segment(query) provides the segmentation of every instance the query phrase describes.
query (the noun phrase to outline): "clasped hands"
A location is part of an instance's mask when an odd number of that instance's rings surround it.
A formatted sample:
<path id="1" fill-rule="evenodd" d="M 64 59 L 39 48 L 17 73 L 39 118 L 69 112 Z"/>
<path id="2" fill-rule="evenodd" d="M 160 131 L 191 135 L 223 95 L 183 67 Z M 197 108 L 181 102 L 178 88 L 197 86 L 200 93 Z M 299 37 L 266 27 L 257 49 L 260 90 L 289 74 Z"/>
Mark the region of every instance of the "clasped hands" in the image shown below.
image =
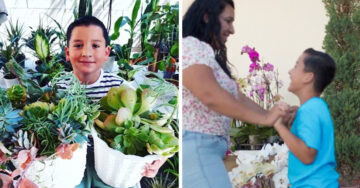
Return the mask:
<path id="1" fill-rule="evenodd" d="M 297 109 L 298 111 L 298 106 L 291 106 L 284 102 L 278 102 L 267 112 L 266 117 L 266 125 L 271 126 L 276 126 L 280 124 L 282 124 L 290 128 L 293 122 L 296 115 Z"/>

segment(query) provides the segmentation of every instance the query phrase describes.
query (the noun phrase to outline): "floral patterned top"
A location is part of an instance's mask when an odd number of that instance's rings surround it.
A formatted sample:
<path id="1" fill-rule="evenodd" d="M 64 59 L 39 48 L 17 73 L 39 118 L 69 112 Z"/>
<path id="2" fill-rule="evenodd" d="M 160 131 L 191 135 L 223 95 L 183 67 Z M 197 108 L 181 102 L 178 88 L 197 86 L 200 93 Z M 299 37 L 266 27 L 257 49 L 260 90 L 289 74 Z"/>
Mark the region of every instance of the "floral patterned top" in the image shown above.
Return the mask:
<path id="1" fill-rule="evenodd" d="M 182 90 L 182 111 L 183 129 L 190 131 L 203 133 L 207 134 L 225 136 L 229 141 L 229 135 L 231 120 L 231 118 L 216 112 L 210 109 L 206 106 L 184 86 Z M 235 81 L 227 76 L 215 59 L 215 55 L 214 51 L 210 45 L 193 37 L 189 36 L 183 39 L 182 69 L 184 70 L 192 65 L 199 64 L 209 66 L 213 71 L 213 73 L 220 86 L 237 98 L 238 96 L 238 86 Z"/>

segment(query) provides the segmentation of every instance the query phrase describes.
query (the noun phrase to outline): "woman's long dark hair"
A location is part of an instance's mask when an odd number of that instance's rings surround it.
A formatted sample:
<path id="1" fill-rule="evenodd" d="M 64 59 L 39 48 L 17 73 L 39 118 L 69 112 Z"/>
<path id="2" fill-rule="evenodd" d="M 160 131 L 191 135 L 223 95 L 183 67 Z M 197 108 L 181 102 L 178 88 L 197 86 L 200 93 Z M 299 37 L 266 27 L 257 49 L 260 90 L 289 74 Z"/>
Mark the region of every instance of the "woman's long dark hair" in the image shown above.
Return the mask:
<path id="1" fill-rule="evenodd" d="M 198 38 L 198 39 L 207 43 L 214 49 L 215 53 L 215 57 L 220 66 L 229 77 L 232 78 L 231 73 L 227 65 L 228 62 L 227 57 L 227 51 L 226 47 L 223 43 L 220 38 L 221 24 L 218 16 L 222 13 L 227 4 L 234 8 L 234 4 L 232 0 L 195 0 L 186 13 L 183 19 L 183 37 L 192 36 Z M 204 15 L 207 15 L 208 20 L 206 23 L 204 20 Z"/>

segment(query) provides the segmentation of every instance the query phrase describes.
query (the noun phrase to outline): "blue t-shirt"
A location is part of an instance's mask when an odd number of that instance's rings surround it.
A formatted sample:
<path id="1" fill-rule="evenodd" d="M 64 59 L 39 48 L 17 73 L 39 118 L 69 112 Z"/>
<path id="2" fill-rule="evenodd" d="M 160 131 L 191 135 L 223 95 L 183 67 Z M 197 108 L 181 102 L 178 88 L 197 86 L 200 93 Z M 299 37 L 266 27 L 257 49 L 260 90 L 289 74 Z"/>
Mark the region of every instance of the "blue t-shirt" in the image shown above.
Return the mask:
<path id="1" fill-rule="evenodd" d="M 318 188 L 316 187 L 338 188 L 339 186 L 338 180 L 339 176 L 335 169 L 336 165 L 334 141 L 334 131 L 332 119 L 327 105 L 325 101 L 318 97 L 313 97 L 300 106 L 297 112 L 291 131 L 295 135 L 305 142 L 307 146 L 316 149 L 317 153 L 314 162 L 308 165 L 305 164 L 295 157 L 291 151 L 289 153 L 288 178 L 293 188 L 299 187 L 305 187 Z"/>

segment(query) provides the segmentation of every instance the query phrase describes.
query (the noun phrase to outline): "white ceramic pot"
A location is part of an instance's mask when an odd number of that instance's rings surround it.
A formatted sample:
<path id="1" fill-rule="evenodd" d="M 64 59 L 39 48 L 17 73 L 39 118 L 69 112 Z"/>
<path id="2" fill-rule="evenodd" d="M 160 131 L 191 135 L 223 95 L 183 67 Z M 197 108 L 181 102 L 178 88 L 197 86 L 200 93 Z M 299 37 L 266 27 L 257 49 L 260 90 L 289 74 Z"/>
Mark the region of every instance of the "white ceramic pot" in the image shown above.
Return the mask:
<path id="1" fill-rule="evenodd" d="M 86 160 L 87 146 L 85 142 L 74 152 L 72 157 L 70 160 L 66 159 L 61 159 L 60 157 L 50 158 L 43 160 L 33 162 L 29 168 L 26 172 L 26 177 L 35 183 L 42 188 L 70 188 L 74 187 L 80 183 L 83 177 L 86 165 Z"/>
<path id="2" fill-rule="evenodd" d="M 139 182 L 142 177 L 142 173 L 144 169 L 146 163 L 151 163 L 155 160 L 160 159 L 160 156 L 154 155 L 148 155 L 144 157 L 137 156 L 133 155 L 126 155 L 119 151 L 111 148 L 101 139 L 99 138 L 97 133 L 95 129 L 92 129 L 92 134 L 94 141 L 94 146 L 95 168 L 97 173 L 100 179 L 105 183 L 111 186 L 115 187 L 126 188 L 131 187 L 135 185 Z"/>
<path id="3" fill-rule="evenodd" d="M 18 80 L 16 78 L 14 79 L 4 79 L 5 85 L 6 88 L 10 88 L 12 86 L 16 84 L 19 84 Z"/>

